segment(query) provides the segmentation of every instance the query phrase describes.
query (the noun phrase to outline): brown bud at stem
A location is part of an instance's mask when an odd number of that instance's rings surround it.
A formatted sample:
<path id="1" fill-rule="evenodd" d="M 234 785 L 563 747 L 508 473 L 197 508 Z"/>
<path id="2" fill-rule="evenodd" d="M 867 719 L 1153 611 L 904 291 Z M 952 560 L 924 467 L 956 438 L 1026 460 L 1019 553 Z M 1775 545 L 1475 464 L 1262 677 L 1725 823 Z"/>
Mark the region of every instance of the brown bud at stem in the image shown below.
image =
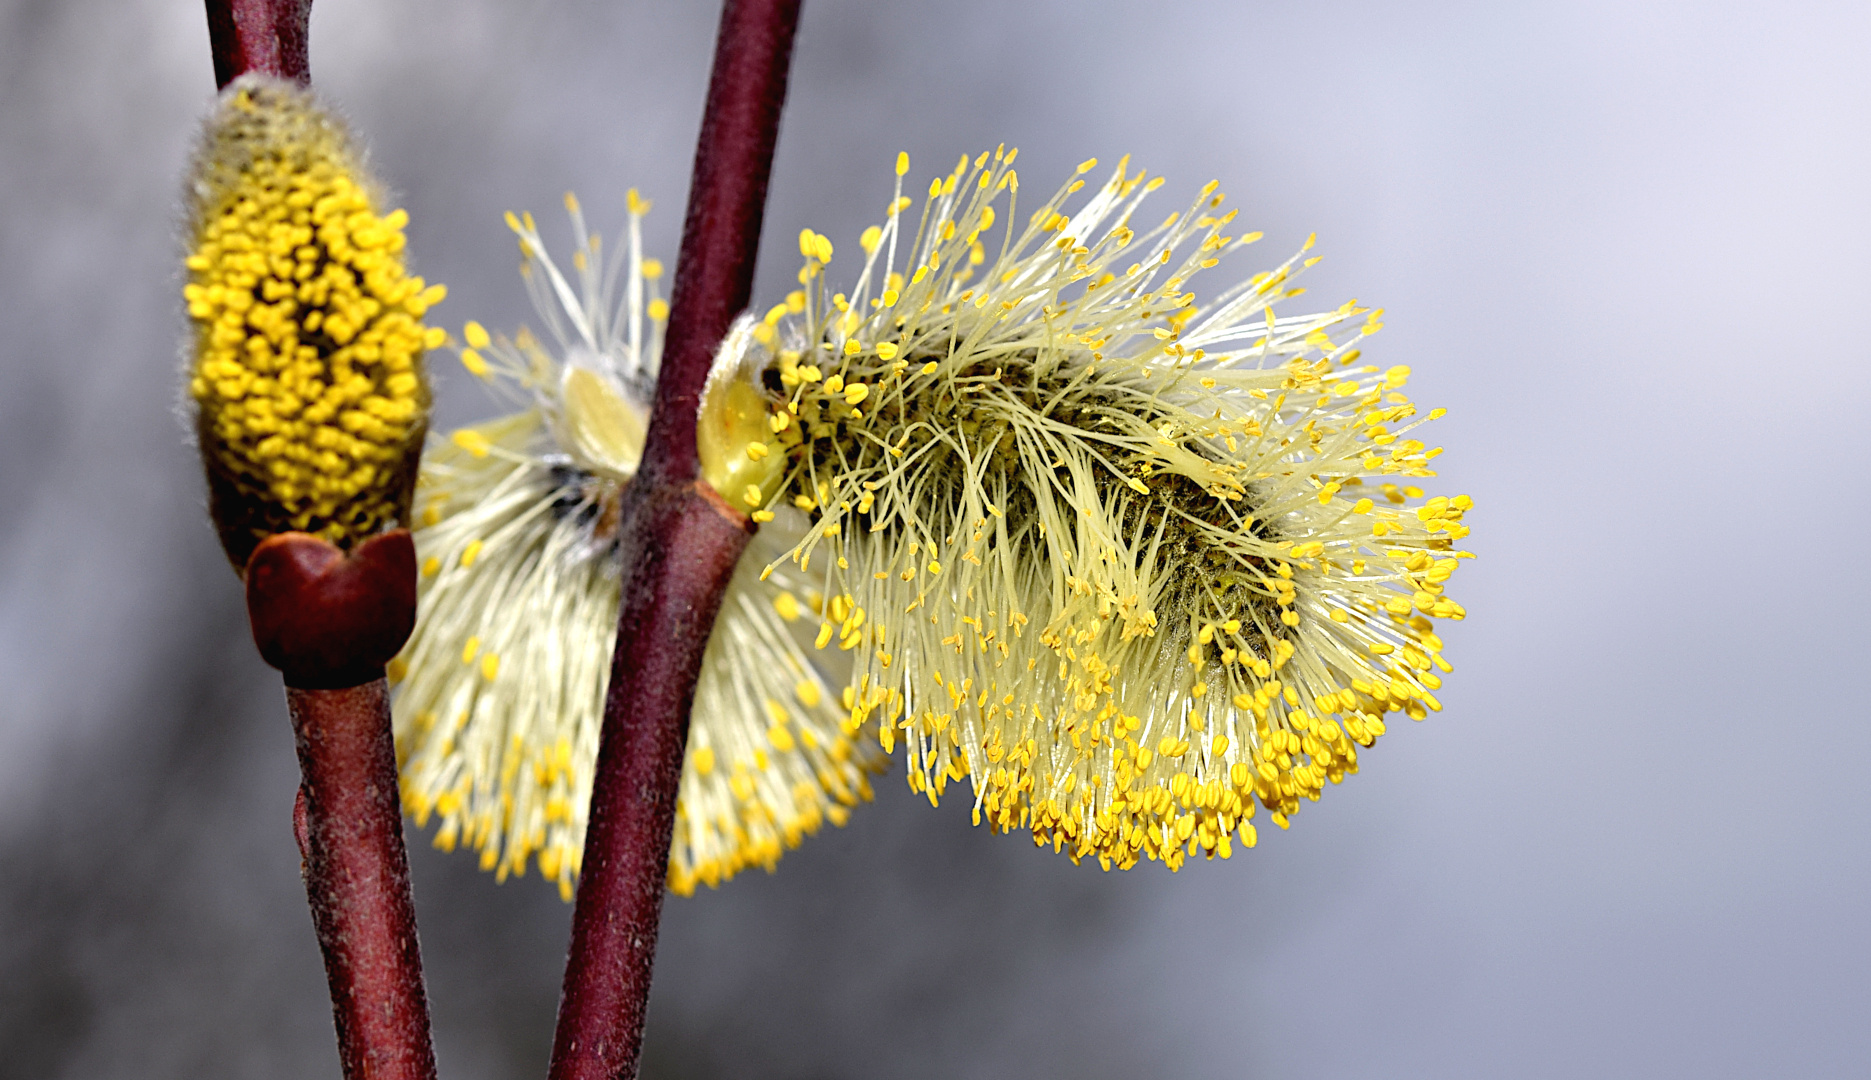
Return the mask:
<path id="1" fill-rule="evenodd" d="M 410 532 L 398 529 L 364 542 L 348 555 L 326 541 L 301 533 L 281 533 L 259 544 L 248 563 L 246 575 L 249 616 L 255 643 L 265 661 L 283 672 L 288 686 L 307 689 L 344 688 L 377 679 L 413 631 L 416 605 L 416 559 Z"/>

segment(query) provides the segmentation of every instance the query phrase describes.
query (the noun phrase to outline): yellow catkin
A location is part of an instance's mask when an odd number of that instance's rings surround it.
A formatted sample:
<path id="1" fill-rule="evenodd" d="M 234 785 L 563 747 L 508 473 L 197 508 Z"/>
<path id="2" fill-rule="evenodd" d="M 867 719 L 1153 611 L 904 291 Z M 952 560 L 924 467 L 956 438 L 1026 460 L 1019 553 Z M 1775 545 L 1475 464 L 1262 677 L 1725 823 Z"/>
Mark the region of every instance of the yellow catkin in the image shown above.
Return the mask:
<path id="1" fill-rule="evenodd" d="M 523 329 L 510 336 L 467 321 L 458 353 L 478 376 L 535 406 L 432 440 L 420 476 L 422 515 L 413 536 L 423 565 L 417 626 L 401 656 L 393 717 L 405 808 L 421 827 L 434 821 L 436 845 L 469 847 L 496 875 L 524 875 L 530 860 L 570 900 L 580 870 L 601 720 L 620 604 L 617 540 L 620 500 L 639 460 L 661 351 L 661 265 L 642 253 L 641 218 L 649 205 L 633 192 L 614 276 L 575 199 L 566 201 L 576 241 L 569 273 L 550 255 L 530 215 L 512 215 L 529 281 L 563 283 L 534 293 L 541 319 L 574 335 L 569 350 L 557 351 Z M 696 690 L 670 848 L 666 883 L 677 895 L 715 886 L 752 867 L 773 868 L 781 855 L 872 796 L 870 778 L 885 762 L 873 728 L 853 725 L 838 695 L 849 654 L 809 648 L 825 603 L 808 579 L 785 568 L 764 579 L 760 571 L 806 526 L 802 516 L 761 510 L 754 518 L 767 523 L 737 566 L 709 641 Z M 773 495 L 787 458 L 776 450 L 763 396 L 730 378 L 704 409 L 699 444 L 706 474 L 736 506 L 752 510 Z"/>
<path id="2" fill-rule="evenodd" d="M 445 291 L 405 272 L 405 212 L 384 212 L 380 192 L 342 125 L 305 90 L 280 80 L 246 75 L 226 89 L 207 125 L 192 172 L 185 303 L 195 332 L 188 382 L 218 525 L 230 554 L 238 563 L 266 535 L 289 530 L 309 532 L 344 546 L 406 521 L 430 397 L 423 372 L 422 355 L 446 337 L 421 321 Z"/>
<path id="3" fill-rule="evenodd" d="M 1359 364 L 1358 341 L 1376 330 L 1381 314 L 1350 303 L 1316 314 L 1274 314 L 1314 258 L 1300 253 L 1201 304 L 1189 282 L 1259 234 L 1235 235 L 1212 183 L 1159 226 L 1131 224 L 1140 201 L 1160 184 L 1120 161 L 1109 180 L 1067 209 L 1086 181 L 1071 179 L 1021 227 L 991 205 L 1015 191 L 1011 154 L 994 153 L 931 183 L 921 215 L 902 216 L 902 198 L 862 247 L 868 259 L 853 294 L 828 297 L 821 273 L 754 344 L 774 448 L 788 466 L 768 505 L 800 508 L 814 523 L 783 563 L 818 580 L 826 601 L 814 645 L 853 656 L 845 698 L 852 725 L 875 721 L 883 750 L 907 744 L 910 787 L 936 802 L 950 780 L 971 779 L 976 820 L 1108 867 L 1229 855 L 1258 841 L 1249 819 L 1263 806 L 1282 829 L 1302 804 L 1353 772 L 1393 711 L 1418 719 L 1440 708 L 1441 642 L 1430 621 L 1466 615 L 1442 590 L 1461 558 L 1471 499 L 1434 497 L 1389 479 L 1431 477 L 1434 451 L 1410 435 L 1427 419 L 1401 392 L 1411 372 Z M 818 265 L 817 233 L 804 231 L 800 250 Z M 1010 232 L 984 244 L 998 220 Z"/>

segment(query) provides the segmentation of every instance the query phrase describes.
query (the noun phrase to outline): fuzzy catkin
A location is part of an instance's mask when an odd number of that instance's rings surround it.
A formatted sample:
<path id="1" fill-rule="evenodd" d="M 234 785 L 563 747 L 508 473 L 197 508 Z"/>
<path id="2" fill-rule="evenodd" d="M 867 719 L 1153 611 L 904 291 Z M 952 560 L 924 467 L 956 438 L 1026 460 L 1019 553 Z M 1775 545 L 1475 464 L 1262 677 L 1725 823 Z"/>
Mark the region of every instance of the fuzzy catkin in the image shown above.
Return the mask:
<path id="1" fill-rule="evenodd" d="M 190 176 L 186 302 L 194 328 L 187 383 L 217 527 L 230 560 L 240 567 L 259 540 L 282 531 L 309 532 L 344 547 L 406 522 L 430 399 L 422 364 L 423 350 L 442 344 L 444 332 L 423 326 L 422 317 L 446 290 L 405 272 L 405 212 L 382 212 L 382 194 L 343 125 L 304 88 L 268 76 L 246 75 L 228 85 L 206 125 Z"/>

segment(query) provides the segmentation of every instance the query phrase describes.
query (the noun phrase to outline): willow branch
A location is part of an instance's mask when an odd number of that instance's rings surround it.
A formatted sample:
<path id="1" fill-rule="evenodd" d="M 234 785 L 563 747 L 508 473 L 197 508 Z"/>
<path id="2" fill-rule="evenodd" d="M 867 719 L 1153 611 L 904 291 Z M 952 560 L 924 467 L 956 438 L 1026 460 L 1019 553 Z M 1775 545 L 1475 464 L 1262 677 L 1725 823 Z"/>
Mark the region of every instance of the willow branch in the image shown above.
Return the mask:
<path id="1" fill-rule="evenodd" d="M 704 650 L 728 580 L 752 530 L 748 520 L 699 479 L 695 416 L 713 354 L 750 297 L 766 195 L 800 0 L 726 0 L 693 173 L 663 358 L 642 469 L 625 494 L 619 544 L 627 575 L 596 767 L 590 817 L 550 1076 L 555 1080 L 611 1080 L 636 1076 L 689 716 Z"/>
<path id="2" fill-rule="evenodd" d="M 404 842 L 384 664 L 400 648 L 414 624 L 416 565 L 410 533 L 399 530 L 362 543 L 349 557 L 325 541 L 300 533 L 279 534 L 259 544 L 247 566 L 246 585 L 251 628 L 263 658 L 283 671 L 302 777 L 293 820 L 315 930 L 325 962 L 343 1071 L 347 1080 L 434 1080 L 436 1073 Z"/>
<path id="3" fill-rule="evenodd" d="M 414 629 L 416 566 L 411 536 L 401 529 L 366 540 L 347 553 L 323 539 L 295 531 L 273 535 L 253 547 L 252 530 L 231 528 L 240 505 L 253 497 L 226 486 L 226 469 L 203 440 L 212 511 L 229 556 L 243 570 L 251 629 L 262 657 L 283 673 L 302 776 L 292 816 L 311 913 L 327 971 L 341 1062 L 347 1080 L 433 1080 L 436 1073 L 404 843 L 385 667 Z M 205 0 L 217 86 L 253 71 L 303 83 L 308 82 L 307 37 L 311 0 Z"/>
<path id="4" fill-rule="evenodd" d="M 260 72 L 303 83 L 309 81 L 307 42 L 311 0 L 205 0 L 217 89 L 221 88 L 243 73 Z"/>

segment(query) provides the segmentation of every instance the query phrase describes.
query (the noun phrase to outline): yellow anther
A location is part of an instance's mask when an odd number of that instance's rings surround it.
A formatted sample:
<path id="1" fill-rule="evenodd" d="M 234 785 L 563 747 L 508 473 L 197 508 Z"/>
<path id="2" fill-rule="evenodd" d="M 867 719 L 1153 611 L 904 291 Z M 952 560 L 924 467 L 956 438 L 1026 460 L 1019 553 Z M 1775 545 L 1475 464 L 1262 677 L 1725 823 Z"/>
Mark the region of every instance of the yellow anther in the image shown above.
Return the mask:
<path id="1" fill-rule="evenodd" d="M 491 442 L 478 431 L 470 428 L 465 428 L 456 431 L 451 437 L 453 444 L 476 458 L 483 458 L 488 456 L 492 446 Z"/>

